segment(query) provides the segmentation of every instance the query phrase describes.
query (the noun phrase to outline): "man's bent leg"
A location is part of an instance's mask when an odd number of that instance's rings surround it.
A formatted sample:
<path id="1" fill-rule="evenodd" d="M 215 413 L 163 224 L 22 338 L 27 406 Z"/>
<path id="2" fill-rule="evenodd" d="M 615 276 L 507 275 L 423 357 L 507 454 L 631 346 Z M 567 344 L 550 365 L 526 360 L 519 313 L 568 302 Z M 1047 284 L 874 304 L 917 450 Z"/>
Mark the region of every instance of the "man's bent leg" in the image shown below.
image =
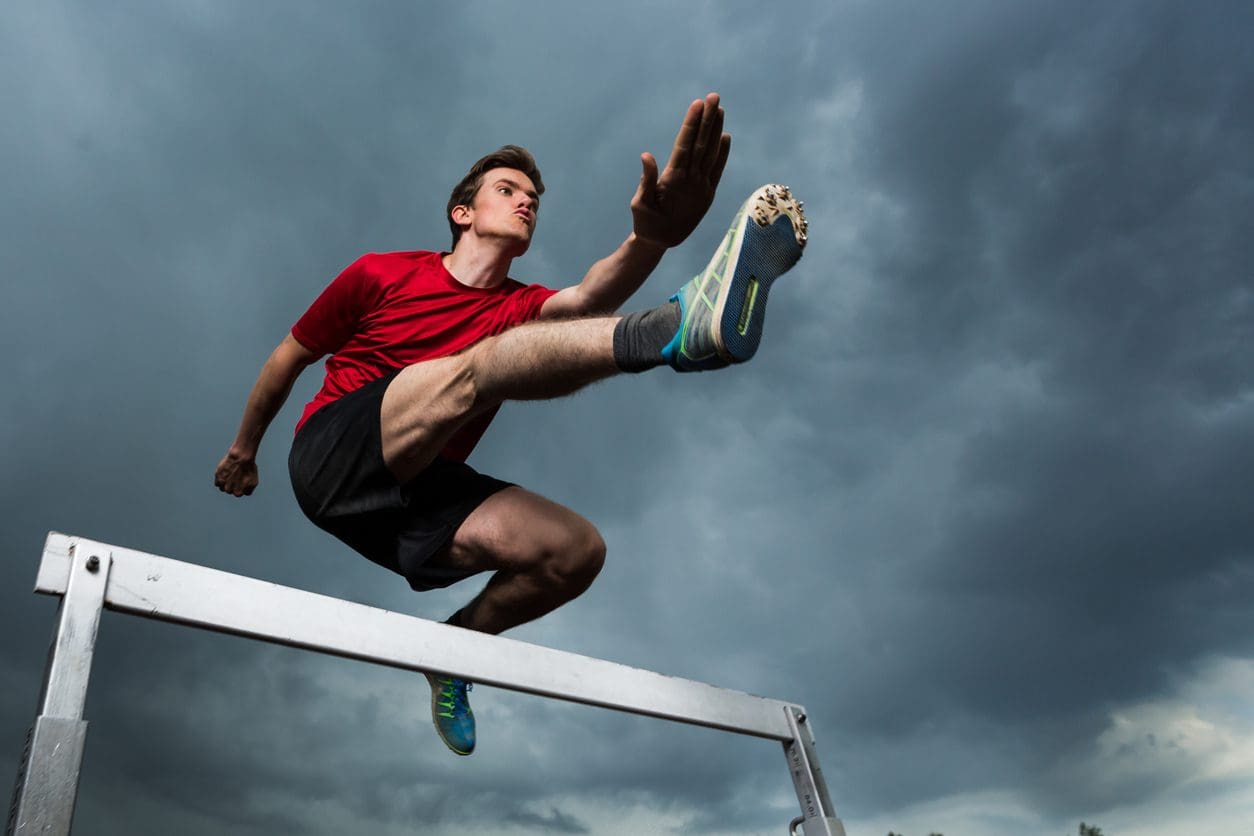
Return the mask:
<path id="1" fill-rule="evenodd" d="M 488 497 L 459 527 L 450 545 L 428 564 L 470 572 L 496 570 L 483 591 L 449 620 L 460 627 L 495 634 L 534 619 L 581 594 L 594 580 L 604 562 L 605 544 L 590 522 L 564 507 L 518 487 L 509 487 Z M 432 696 L 432 716 L 437 733 L 453 753 L 469 755 L 476 745 L 476 725 L 468 698 L 471 682 L 428 672 Z"/>
<path id="2" fill-rule="evenodd" d="M 590 586 L 604 563 L 606 547 L 599 533 L 589 521 L 565 507 L 519 487 L 509 487 L 489 497 L 460 525 L 449 547 L 431 560 L 432 564 L 467 571 L 496 571 L 480 594 L 459 611 L 455 623 L 465 628 L 495 634 L 538 618 L 581 594 Z"/>
<path id="3" fill-rule="evenodd" d="M 614 360 L 613 333 L 619 317 L 546 321 L 525 324 L 483 341 L 456 355 L 415 364 L 401 371 L 389 385 L 383 399 L 381 411 L 382 450 L 385 463 L 401 483 L 425 469 L 466 421 L 506 400 L 548 399 L 563 396 L 620 371 Z"/>

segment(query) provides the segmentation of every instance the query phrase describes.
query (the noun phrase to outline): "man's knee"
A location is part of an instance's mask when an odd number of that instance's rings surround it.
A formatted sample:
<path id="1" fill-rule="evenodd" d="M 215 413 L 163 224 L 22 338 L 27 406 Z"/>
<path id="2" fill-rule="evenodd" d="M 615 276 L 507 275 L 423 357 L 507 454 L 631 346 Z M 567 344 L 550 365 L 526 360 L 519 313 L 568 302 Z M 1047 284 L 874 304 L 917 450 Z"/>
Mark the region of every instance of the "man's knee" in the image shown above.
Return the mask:
<path id="1" fill-rule="evenodd" d="M 572 550 L 576 556 L 575 563 L 572 573 L 576 581 L 582 583 L 584 589 L 591 584 L 603 568 L 607 551 L 606 543 L 596 528 L 589 523 L 580 535 Z"/>
<path id="2" fill-rule="evenodd" d="M 537 567 L 553 585 L 580 592 L 590 586 L 603 567 L 606 555 L 606 544 L 597 529 L 589 522 L 580 519 L 578 524 L 568 527 L 556 541 L 546 545 L 537 556 Z"/>

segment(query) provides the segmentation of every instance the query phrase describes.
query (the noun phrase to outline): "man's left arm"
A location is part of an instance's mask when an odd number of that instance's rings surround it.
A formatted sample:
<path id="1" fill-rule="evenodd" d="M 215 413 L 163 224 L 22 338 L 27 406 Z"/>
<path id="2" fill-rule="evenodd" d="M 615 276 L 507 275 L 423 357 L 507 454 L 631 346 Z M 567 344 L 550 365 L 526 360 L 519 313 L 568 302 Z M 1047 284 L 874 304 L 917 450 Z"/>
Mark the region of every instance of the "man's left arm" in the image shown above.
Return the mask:
<path id="1" fill-rule="evenodd" d="M 601 314 L 615 312 L 644 282 L 659 262 L 666 249 L 678 245 L 695 229 L 711 205 L 730 150 L 730 135 L 722 132 L 724 114 L 716 92 L 690 104 L 677 136 L 666 168 L 659 177 L 656 159 L 648 152 L 641 155 L 642 177 L 631 203 L 634 231 L 615 252 L 593 264 L 581 282 L 550 297 L 541 308 L 540 316 L 545 318 Z"/>

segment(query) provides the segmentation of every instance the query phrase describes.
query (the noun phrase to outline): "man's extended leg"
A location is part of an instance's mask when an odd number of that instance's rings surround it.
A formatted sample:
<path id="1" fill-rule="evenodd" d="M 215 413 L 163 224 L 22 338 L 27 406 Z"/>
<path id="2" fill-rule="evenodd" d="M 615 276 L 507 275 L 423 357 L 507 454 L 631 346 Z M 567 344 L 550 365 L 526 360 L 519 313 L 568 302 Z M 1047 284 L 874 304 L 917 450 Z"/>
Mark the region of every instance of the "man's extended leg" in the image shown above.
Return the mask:
<path id="1" fill-rule="evenodd" d="M 743 205 L 707 268 L 658 309 L 622 317 L 531 322 L 484 341 L 457 355 L 417 364 L 404 369 L 389 385 L 381 407 L 383 460 L 401 482 L 423 471 L 465 421 L 508 400 L 548 399 L 568 394 L 591 383 L 623 371 L 637 371 L 665 362 L 682 371 L 700 371 L 750 359 L 758 348 L 767 298 L 772 282 L 796 263 L 807 240 L 803 211 L 785 186 L 759 188 Z"/>
<path id="2" fill-rule="evenodd" d="M 385 463 L 402 483 L 425 469 L 464 422 L 506 400 L 530 400 L 556 398 L 619 372 L 613 353 L 613 333 L 619 317 L 530 322 L 483 341 L 457 355 L 415 364 L 401 371 L 388 387 L 381 406 L 382 449 Z"/>

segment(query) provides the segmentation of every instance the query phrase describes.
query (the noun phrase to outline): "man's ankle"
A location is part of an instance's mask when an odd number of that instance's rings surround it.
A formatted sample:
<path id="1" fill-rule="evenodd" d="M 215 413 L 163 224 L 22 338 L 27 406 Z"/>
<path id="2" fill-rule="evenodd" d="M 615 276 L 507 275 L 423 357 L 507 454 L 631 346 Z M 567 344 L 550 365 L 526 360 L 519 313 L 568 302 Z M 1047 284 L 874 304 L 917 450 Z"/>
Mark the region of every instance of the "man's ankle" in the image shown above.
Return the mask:
<path id="1" fill-rule="evenodd" d="M 664 364 L 662 349 L 671 341 L 681 325 L 681 313 L 678 301 L 669 301 L 657 307 L 629 314 L 621 318 L 615 326 L 613 337 L 613 347 L 615 363 L 621 371 L 633 373 L 645 371 Z"/>

